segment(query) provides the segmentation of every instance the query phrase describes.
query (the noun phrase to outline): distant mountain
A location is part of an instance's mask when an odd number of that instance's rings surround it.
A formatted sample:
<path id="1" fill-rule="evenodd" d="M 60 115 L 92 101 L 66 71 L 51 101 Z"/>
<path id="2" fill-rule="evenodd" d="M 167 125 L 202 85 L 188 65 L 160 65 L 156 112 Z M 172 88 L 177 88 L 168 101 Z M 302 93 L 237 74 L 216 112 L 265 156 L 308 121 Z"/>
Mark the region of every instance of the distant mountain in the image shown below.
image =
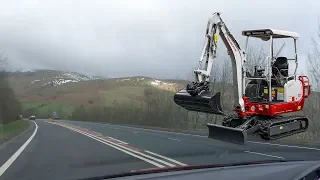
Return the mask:
<path id="1" fill-rule="evenodd" d="M 134 103 L 139 104 L 143 103 L 144 99 L 144 90 L 147 88 L 155 88 L 168 91 L 176 91 L 184 85 L 181 81 L 169 80 L 164 80 L 141 76 L 118 78 L 111 78 L 107 79 L 99 76 L 92 76 L 92 77 L 76 72 L 67 72 L 52 70 L 22 70 L 15 72 L 11 72 L 9 76 L 9 81 L 19 100 L 29 107 L 39 106 L 41 108 L 52 108 L 53 105 L 63 104 L 68 106 L 64 107 L 67 112 L 71 111 L 73 107 L 80 105 L 91 106 L 112 106 L 114 102 Z"/>
<path id="2" fill-rule="evenodd" d="M 45 86 L 57 86 L 62 85 L 68 83 L 74 83 L 82 81 L 95 80 L 101 80 L 105 78 L 99 76 L 95 76 L 91 77 L 80 73 L 74 72 L 67 72 L 52 70 L 20 70 L 15 72 L 11 72 L 10 74 L 13 79 L 19 78 L 22 79 L 26 80 L 22 83 L 26 86 L 24 87 L 29 87 L 33 86 L 35 87 L 40 86 L 44 87 Z"/>

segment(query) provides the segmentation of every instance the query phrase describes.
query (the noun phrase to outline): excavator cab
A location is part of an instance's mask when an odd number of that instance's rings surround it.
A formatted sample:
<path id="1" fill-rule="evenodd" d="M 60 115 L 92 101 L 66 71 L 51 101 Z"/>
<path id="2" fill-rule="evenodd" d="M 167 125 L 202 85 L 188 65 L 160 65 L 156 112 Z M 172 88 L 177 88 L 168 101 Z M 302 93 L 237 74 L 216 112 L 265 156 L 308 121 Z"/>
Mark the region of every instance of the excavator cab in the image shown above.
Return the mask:
<path id="1" fill-rule="evenodd" d="M 267 66 L 264 75 L 252 77 L 246 76 L 245 79 L 248 84 L 246 85 L 244 94 L 249 101 L 271 103 L 279 102 L 283 102 L 283 95 L 284 84 L 290 80 L 296 78 L 296 72 L 298 63 L 297 58 L 297 53 L 296 42 L 299 37 L 297 33 L 293 32 L 273 29 L 261 29 L 257 30 L 247 30 L 242 32 L 242 35 L 247 37 L 246 43 L 248 44 L 249 38 L 256 38 L 264 41 L 268 41 L 269 45 L 269 56 L 266 58 L 267 62 Z M 293 53 L 295 56 L 294 58 L 290 58 L 282 56 L 278 56 L 281 51 L 283 47 L 283 45 L 277 53 L 274 53 L 274 43 L 276 39 L 290 39 L 294 41 L 294 46 L 292 47 Z M 289 76 L 289 60 L 295 61 L 296 66 L 293 74 Z"/>

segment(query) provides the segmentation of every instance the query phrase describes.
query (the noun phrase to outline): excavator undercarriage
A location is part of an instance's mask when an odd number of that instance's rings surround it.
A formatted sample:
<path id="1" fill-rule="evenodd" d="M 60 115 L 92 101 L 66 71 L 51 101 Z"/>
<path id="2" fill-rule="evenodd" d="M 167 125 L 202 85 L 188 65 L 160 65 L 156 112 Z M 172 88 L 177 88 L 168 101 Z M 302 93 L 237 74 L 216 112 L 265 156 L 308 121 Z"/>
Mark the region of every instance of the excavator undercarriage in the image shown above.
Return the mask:
<path id="1" fill-rule="evenodd" d="M 247 36 L 247 43 L 249 37 L 259 38 L 265 41 L 270 40 L 270 56 L 266 58 L 269 65 L 266 73 L 264 68 L 255 66 L 253 75 L 246 71 L 246 55 L 228 29 L 222 20 L 219 13 L 214 13 L 208 22 L 205 39 L 205 43 L 199 64 L 199 68 L 194 71 L 196 78 L 195 82 L 190 82 L 186 87 L 175 94 L 174 99 L 176 104 L 190 111 L 194 111 L 219 115 L 224 116 L 221 125 L 208 123 L 209 134 L 208 137 L 214 139 L 235 143 L 245 143 L 247 139 L 248 135 L 258 135 L 265 140 L 273 140 L 281 138 L 306 131 L 309 125 L 308 119 L 304 116 L 300 115 L 283 115 L 285 114 L 299 111 L 303 109 L 305 99 L 310 95 L 310 87 L 309 80 L 307 76 L 296 75 L 297 63 L 296 41 L 298 38 L 298 34 L 292 32 L 270 29 L 243 31 L 242 35 Z M 223 112 L 220 102 L 221 94 L 220 92 L 215 93 L 210 90 L 210 75 L 213 61 L 216 57 L 216 51 L 219 34 L 226 46 L 232 63 L 234 102 L 234 113 L 227 115 Z M 287 57 L 278 57 L 273 55 L 273 38 L 290 38 L 294 40 L 295 50 L 295 58 L 289 60 L 294 60 L 296 64 L 296 68 L 293 75 L 288 74 L 289 66 Z M 202 67 L 202 60 L 205 60 L 205 67 Z"/>
<path id="2" fill-rule="evenodd" d="M 208 123 L 207 126 L 209 130 L 209 138 L 220 140 L 233 143 L 238 143 L 242 144 L 246 142 L 248 135 L 259 135 L 262 139 L 267 140 L 273 140 L 278 139 L 306 131 L 309 125 L 308 119 L 304 116 L 298 115 L 285 116 L 281 115 L 270 116 L 266 115 L 248 115 L 244 117 L 239 116 L 239 114 L 234 113 L 227 115 L 225 115 L 221 108 L 220 99 L 220 92 L 216 93 L 213 93 L 209 91 L 204 91 L 198 95 L 194 96 L 191 95 L 184 89 L 175 94 L 174 99 L 175 103 L 181 106 L 190 111 L 194 111 L 213 114 L 220 115 L 224 115 L 221 125 L 214 124 Z"/>

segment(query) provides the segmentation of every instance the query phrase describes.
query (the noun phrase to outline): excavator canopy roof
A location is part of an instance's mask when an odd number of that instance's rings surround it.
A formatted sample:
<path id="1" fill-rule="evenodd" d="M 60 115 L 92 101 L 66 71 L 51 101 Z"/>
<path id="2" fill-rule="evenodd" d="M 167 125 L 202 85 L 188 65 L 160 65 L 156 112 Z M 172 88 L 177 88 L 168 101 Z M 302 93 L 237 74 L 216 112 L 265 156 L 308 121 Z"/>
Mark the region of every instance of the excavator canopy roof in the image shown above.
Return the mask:
<path id="1" fill-rule="evenodd" d="M 299 34 L 295 32 L 286 31 L 273 29 L 260 29 L 256 30 L 250 30 L 242 31 L 242 35 L 246 36 L 259 38 L 266 41 L 269 40 L 271 35 L 272 35 L 273 38 L 292 38 L 297 39 L 299 38 Z"/>

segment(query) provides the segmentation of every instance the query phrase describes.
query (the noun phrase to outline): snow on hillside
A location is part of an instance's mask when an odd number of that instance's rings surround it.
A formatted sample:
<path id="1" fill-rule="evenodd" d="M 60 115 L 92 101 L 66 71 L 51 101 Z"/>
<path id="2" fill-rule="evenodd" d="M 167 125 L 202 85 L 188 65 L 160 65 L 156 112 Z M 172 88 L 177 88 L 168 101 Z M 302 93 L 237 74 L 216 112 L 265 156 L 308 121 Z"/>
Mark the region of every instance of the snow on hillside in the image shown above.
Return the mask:
<path id="1" fill-rule="evenodd" d="M 73 72 L 64 72 L 49 70 L 45 71 L 45 72 L 55 74 L 51 77 L 43 77 L 39 79 L 33 80 L 29 83 L 29 87 L 35 85 L 39 85 L 43 87 L 48 86 L 57 86 L 62 85 L 68 83 L 73 83 L 82 81 L 95 80 L 104 79 L 103 77 L 97 76 L 92 76 L 92 77 L 84 75 L 79 73 Z M 38 72 L 36 71 L 24 71 L 27 72 Z M 41 72 L 44 72 L 44 70 L 41 70 Z"/>
<path id="2" fill-rule="evenodd" d="M 53 79 L 55 80 L 46 83 L 40 86 L 56 86 L 72 82 L 80 82 L 77 80 L 73 80 L 59 79 Z"/>
<path id="3" fill-rule="evenodd" d="M 147 80 L 143 77 L 132 77 L 128 78 L 119 78 L 115 81 L 118 82 L 129 82 L 127 81 L 134 82 L 140 82 L 140 84 L 143 84 L 144 82 L 150 85 L 163 85 L 172 86 L 176 84 L 177 83 L 171 83 L 162 81 L 155 79 L 149 79 Z"/>
<path id="4" fill-rule="evenodd" d="M 36 70 L 26 69 L 21 69 L 17 70 L 17 72 L 34 72 Z"/>
<path id="5" fill-rule="evenodd" d="M 101 80 L 105 79 L 105 78 L 98 76 L 87 76 L 83 74 L 75 72 L 66 72 L 51 70 L 21 70 L 18 72 L 23 73 L 36 73 L 36 78 L 35 79 L 30 81 L 28 86 L 31 87 L 31 86 L 52 87 L 61 85 L 69 83 L 74 83 L 83 81 L 94 80 Z M 176 83 L 168 82 L 162 81 L 164 80 L 159 80 L 146 77 L 127 77 L 125 78 L 118 78 L 117 77 L 116 82 L 128 82 L 132 83 L 136 86 L 141 85 L 153 86 L 162 89 L 171 89 L 175 88 Z"/>
<path id="6" fill-rule="evenodd" d="M 139 77 L 132 77 L 128 78 L 119 78 L 115 81 L 118 82 L 129 82 L 136 86 L 140 85 L 144 85 L 156 87 L 157 88 L 166 90 L 171 91 L 176 91 L 176 90 L 179 86 L 175 83 L 170 82 L 166 82 L 162 80 L 153 79 L 149 78 Z"/>
<path id="7" fill-rule="evenodd" d="M 159 85 L 163 85 L 172 86 L 176 84 L 177 83 L 173 83 L 163 82 L 159 80 L 155 80 L 155 78 L 152 82 L 151 80 L 151 84 L 154 85 L 158 86 Z"/>
<path id="8" fill-rule="evenodd" d="M 79 73 L 70 72 L 66 72 L 66 73 L 61 74 L 55 77 L 52 78 L 63 78 L 58 80 L 63 81 L 65 80 L 63 79 L 70 79 L 74 81 L 74 82 L 85 81 L 93 79 L 89 77 Z"/>

